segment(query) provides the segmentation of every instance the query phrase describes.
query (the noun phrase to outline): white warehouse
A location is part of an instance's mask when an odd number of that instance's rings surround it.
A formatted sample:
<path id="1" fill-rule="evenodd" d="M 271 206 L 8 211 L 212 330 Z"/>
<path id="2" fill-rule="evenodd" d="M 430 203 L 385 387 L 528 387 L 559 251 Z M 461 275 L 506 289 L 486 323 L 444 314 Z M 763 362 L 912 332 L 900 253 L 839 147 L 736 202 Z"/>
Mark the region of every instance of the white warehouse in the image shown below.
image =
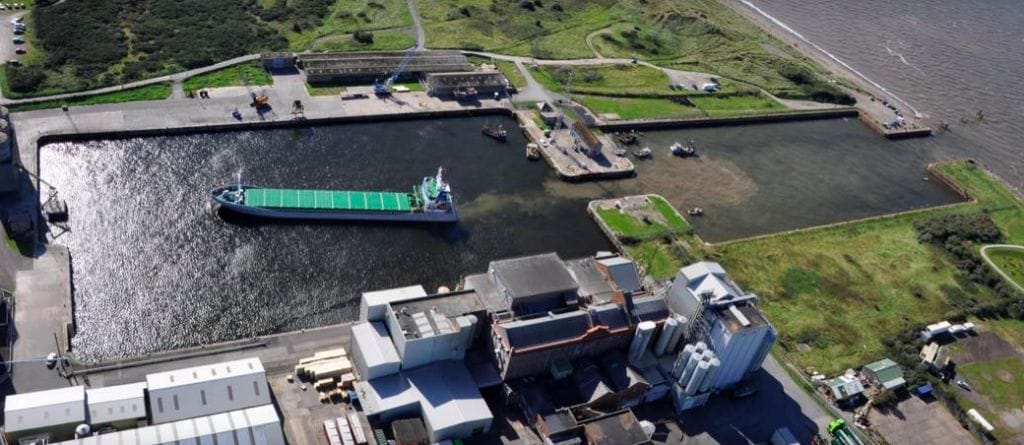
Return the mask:
<path id="1" fill-rule="evenodd" d="M 271 404 L 271 396 L 263 366 L 258 357 L 146 375 L 149 395 L 149 407 L 152 423 L 157 424 Z"/>

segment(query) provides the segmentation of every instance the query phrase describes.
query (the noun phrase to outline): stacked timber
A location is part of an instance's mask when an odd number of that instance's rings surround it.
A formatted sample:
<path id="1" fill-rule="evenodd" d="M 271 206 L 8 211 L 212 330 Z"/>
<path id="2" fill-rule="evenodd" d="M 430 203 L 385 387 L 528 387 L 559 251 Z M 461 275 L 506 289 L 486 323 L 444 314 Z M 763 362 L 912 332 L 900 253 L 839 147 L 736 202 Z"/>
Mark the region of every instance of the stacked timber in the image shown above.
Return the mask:
<path id="1" fill-rule="evenodd" d="M 326 379 L 333 380 L 341 378 L 345 374 L 352 372 L 352 365 L 344 348 L 318 352 L 312 357 L 300 359 L 299 363 L 294 370 L 295 376 L 300 379 L 316 382 L 318 387 L 320 382 Z"/>

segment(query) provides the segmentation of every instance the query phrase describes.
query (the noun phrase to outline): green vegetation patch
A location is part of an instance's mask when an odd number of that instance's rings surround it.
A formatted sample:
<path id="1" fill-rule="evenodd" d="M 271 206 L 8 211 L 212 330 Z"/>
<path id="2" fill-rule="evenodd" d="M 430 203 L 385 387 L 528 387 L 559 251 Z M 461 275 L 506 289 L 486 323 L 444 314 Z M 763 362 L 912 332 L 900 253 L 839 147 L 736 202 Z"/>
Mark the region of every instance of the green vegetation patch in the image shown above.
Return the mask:
<path id="1" fill-rule="evenodd" d="M 250 85 L 271 85 L 273 81 L 272 76 L 265 70 L 260 62 L 253 61 L 190 77 L 183 82 L 184 91 L 194 91 L 205 88 L 209 88 Z"/>
<path id="2" fill-rule="evenodd" d="M 467 59 L 474 64 L 490 64 L 495 66 L 509 81 L 513 87 L 520 89 L 527 87 L 527 80 L 519 70 L 514 62 L 503 60 L 491 59 L 471 56 Z"/>
<path id="3" fill-rule="evenodd" d="M 625 246 L 628 253 L 643 269 L 646 273 L 657 279 L 664 279 L 674 277 L 678 270 L 684 265 L 684 261 L 671 244 L 663 239 L 653 239 L 644 241 L 634 244 L 630 244 Z"/>
<path id="4" fill-rule="evenodd" d="M 958 375 L 965 376 L 967 381 L 972 385 L 973 389 L 990 400 L 999 409 L 1010 411 L 1015 411 L 1019 409 L 1024 398 L 1024 359 L 1017 355 L 990 361 L 969 363 L 957 367 Z"/>
<path id="5" fill-rule="evenodd" d="M 669 87 L 670 81 L 667 75 L 661 70 L 642 65 L 605 65 L 583 66 L 561 65 L 542 65 L 540 70 L 536 71 L 533 77 L 547 89 L 558 92 L 563 91 L 565 86 L 571 81 L 571 93 L 623 96 L 628 95 L 670 95 L 676 93 Z"/>
<path id="6" fill-rule="evenodd" d="M 160 83 L 152 85 L 103 94 L 94 95 L 64 100 L 56 100 L 14 105 L 9 106 L 11 112 L 15 112 L 59 108 L 65 104 L 69 106 L 78 106 L 153 100 L 162 100 L 168 98 L 171 94 L 171 87 L 169 83 Z"/>
<path id="7" fill-rule="evenodd" d="M 994 248 L 987 251 L 987 255 L 992 262 L 1003 272 L 1009 276 L 1014 282 L 1020 286 L 1024 286 L 1024 251 L 1012 249 L 998 249 Z"/>
<path id="8" fill-rule="evenodd" d="M 726 117 L 772 113 L 786 110 L 783 105 L 771 98 L 760 95 L 710 95 L 690 97 L 690 100 L 710 117 Z"/>
<path id="9" fill-rule="evenodd" d="M 388 47 L 397 45 L 398 39 L 392 35 L 401 29 L 407 28 L 413 24 L 405 0 L 304 0 L 316 7 L 307 9 L 307 13 L 299 13 L 293 5 L 300 2 L 293 0 L 267 0 L 271 5 L 265 8 L 260 14 L 263 19 L 267 20 L 287 38 L 289 49 L 297 51 L 311 49 L 338 51 L 369 49 L 398 49 L 412 47 L 411 43 L 399 48 Z M 339 46 L 345 39 L 352 40 L 352 35 L 358 32 L 373 32 L 373 46 L 364 41 L 363 46 Z"/>
<path id="10" fill-rule="evenodd" d="M 612 113 L 616 114 L 623 119 L 686 118 L 698 118 L 707 116 L 704 112 L 695 107 L 680 104 L 669 99 L 657 98 L 635 98 L 586 95 L 576 95 L 572 98 L 598 115 Z"/>
<path id="11" fill-rule="evenodd" d="M 597 215 L 605 224 L 610 229 L 625 241 L 642 240 L 673 235 L 688 232 L 690 227 L 683 217 L 662 197 L 650 195 L 647 198 L 648 204 L 639 206 L 630 205 L 629 210 L 625 211 L 612 207 L 606 208 L 598 204 L 595 208 Z"/>
<path id="12" fill-rule="evenodd" d="M 363 31 L 358 34 L 342 34 L 325 36 L 317 39 L 310 44 L 311 49 L 317 51 L 374 51 L 401 50 L 409 48 L 415 45 L 415 39 L 406 32 L 398 30 L 381 30 L 377 31 Z"/>
<path id="13" fill-rule="evenodd" d="M 327 86 L 315 85 L 307 83 L 305 84 L 308 93 L 312 96 L 323 96 L 338 95 L 347 90 L 346 86 Z"/>

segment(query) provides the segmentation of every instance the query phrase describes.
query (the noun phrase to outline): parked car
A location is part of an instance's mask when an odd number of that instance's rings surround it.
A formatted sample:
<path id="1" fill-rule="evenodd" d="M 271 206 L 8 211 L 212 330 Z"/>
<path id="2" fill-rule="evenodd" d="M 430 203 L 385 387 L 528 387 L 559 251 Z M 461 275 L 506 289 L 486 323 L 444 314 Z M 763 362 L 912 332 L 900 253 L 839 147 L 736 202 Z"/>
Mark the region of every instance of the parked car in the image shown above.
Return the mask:
<path id="1" fill-rule="evenodd" d="M 970 384 L 963 380 L 957 380 L 956 383 L 958 386 L 966 390 L 971 391 L 972 391 L 972 388 Z"/>
<path id="2" fill-rule="evenodd" d="M 12 40 L 14 44 L 24 44 L 25 42 L 23 38 L 18 36 L 17 36 L 12 39 Z"/>
<path id="3" fill-rule="evenodd" d="M 13 66 L 20 66 L 21 64 L 19 60 L 17 59 L 11 59 L 7 61 L 7 64 Z"/>
<path id="4" fill-rule="evenodd" d="M 15 28 L 14 33 L 16 35 L 23 35 L 25 32 L 25 30 L 23 29 Z"/>
<path id="5" fill-rule="evenodd" d="M 17 47 L 15 50 L 15 53 L 20 55 L 28 53 L 27 52 L 27 50 L 25 48 L 21 47 Z"/>

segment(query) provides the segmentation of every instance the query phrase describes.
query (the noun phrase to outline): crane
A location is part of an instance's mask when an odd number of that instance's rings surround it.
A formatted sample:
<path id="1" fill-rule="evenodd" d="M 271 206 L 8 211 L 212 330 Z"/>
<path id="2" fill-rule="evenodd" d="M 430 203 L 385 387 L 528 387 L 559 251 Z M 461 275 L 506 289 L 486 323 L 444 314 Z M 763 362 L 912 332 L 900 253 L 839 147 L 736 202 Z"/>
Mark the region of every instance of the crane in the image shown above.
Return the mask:
<path id="1" fill-rule="evenodd" d="M 391 94 L 393 84 L 404 71 L 407 66 L 411 61 L 416 51 L 416 46 L 407 50 L 395 71 L 382 82 L 379 78 L 374 84 L 374 93 L 379 96 L 386 96 Z"/>

